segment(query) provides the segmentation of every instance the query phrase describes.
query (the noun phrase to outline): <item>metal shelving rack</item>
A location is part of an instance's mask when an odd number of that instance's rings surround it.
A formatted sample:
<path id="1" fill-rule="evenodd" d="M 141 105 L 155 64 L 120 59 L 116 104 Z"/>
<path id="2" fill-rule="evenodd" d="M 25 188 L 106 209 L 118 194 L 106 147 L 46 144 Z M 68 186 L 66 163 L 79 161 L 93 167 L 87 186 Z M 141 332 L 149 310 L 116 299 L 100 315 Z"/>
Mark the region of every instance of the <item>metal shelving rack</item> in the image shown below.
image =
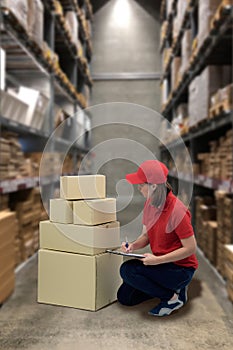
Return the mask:
<path id="1" fill-rule="evenodd" d="M 52 62 L 45 57 L 43 50 L 29 35 L 9 9 L 0 8 L 0 45 L 6 52 L 6 81 L 10 87 L 16 87 L 22 85 L 36 89 L 46 94 L 49 99 L 49 108 L 43 126 L 40 130 L 21 124 L 14 120 L 8 119 L 0 113 L 0 127 L 10 131 L 17 132 L 23 140 L 25 149 L 24 151 L 31 152 L 43 151 L 43 148 L 54 129 L 54 112 L 55 104 L 64 110 L 71 118 L 62 135 L 55 138 L 54 143 L 51 144 L 51 152 L 68 147 L 70 136 L 77 131 L 77 135 L 80 135 L 76 118 L 77 113 L 87 106 L 82 91 L 84 84 L 92 86 L 92 82 L 89 72 L 89 65 L 91 57 L 91 52 L 86 50 L 86 42 L 91 40 L 85 36 L 85 29 L 81 20 L 81 6 L 84 10 L 87 6 L 87 16 L 90 20 L 92 16 L 91 10 L 86 1 L 78 2 L 74 0 L 61 0 L 60 3 L 64 11 L 71 10 L 75 11 L 79 22 L 79 38 L 83 45 L 83 57 L 80 57 L 77 49 L 69 39 L 61 24 L 53 0 L 42 0 L 44 7 L 44 40 L 50 50 L 59 56 L 59 61 L 62 72 L 66 74 L 68 79 L 65 84 L 56 70 Z M 32 178 L 30 179 L 22 179 L 18 187 L 18 181 L 12 180 L 0 182 L 0 192 L 9 193 L 21 189 L 34 187 L 38 185 L 38 178 Z M 77 156 L 88 152 L 88 144 L 85 144 L 85 138 L 83 138 L 83 143 L 76 143 L 70 148 L 75 160 Z M 53 177 L 40 181 L 44 185 L 49 184 L 58 180 Z M 90 118 L 84 111 L 85 118 Z"/>
<path id="2" fill-rule="evenodd" d="M 192 80 L 203 71 L 207 65 L 232 64 L 232 36 L 233 14 L 233 8 L 229 1 L 223 1 L 224 5 L 221 10 L 219 18 L 215 21 L 215 25 L 210 31 L 208 36 L 190 61 L 189 67 L 176 87 L 170 94 L 168 101 L 161 112 L 166 119 L 171 122 L 175 114 L 175 108 L 181 103 L 187 103 L 188 97 L 188 87 Z M 160 146 L 161 158 L 165 162 L 169 160 L 169 151 L 179 150 L 179 147 L 184 143 L 189 149 L 191 160 L 195 163 L 198 152 L 207 150 L 208 145 L 208 141 L 219 135 L 224 135 L 224 132 L 233 128 L 233 112 L 232 109 L 229 113 L 223 112 L 215 118 L 206 120 L 192 128 L 178 140 L 173 141 L 168 144 Z M 193 39 L 197 33 L 197 25 L 196 13 L 199 0 L 190 0 L 184 16 L 180 31 L 175 41 L 171 41 L 172 22 L 176 12 L 177 1 L 173 0 L 172 11 L 166 19 L 166 1 L 163 0 L 161 6 L 161 21 L 168 20 L 167 29 L 160 48 L 161 53 L 167 47 L 171 47 L 171 54 L 169 58 L 163 75 L 161 79 L 161 83 L 167 78 L 169 81 L 171 73 L 171 65 L 174 57 L 180 55 L 181 45 L 181 40 L 186 29 L 190 27 Z M 170 181 L 176 189 L 178 180 L 182 181 L 183 185 L 190 186 L 193 179 L 194 185 L 194 190 L 191 205 L 192 215 L 194 218 L 195 208 L 194 196 L 202 194 L 209 194 L 215 190 L 223 190 L 231 194 L 233 193 L 233 179 L 224 181 L 208 178 L 202 175 L 197 175 L 192 179 L 189 175 L 180 173 L 178 178 L 176 172 L 170 171 Z"/>

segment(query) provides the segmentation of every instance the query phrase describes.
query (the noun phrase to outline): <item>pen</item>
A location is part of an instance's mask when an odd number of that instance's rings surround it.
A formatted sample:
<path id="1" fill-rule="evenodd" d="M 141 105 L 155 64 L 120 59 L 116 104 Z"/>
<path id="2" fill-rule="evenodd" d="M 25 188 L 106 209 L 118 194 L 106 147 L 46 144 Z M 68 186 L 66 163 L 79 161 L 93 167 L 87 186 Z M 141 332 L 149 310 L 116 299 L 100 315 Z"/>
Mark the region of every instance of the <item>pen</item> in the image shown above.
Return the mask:
<path id="1" fill-rule="evenodd" d="M 126 235 L 125 242 L 126 240 L 125 247 L 128 248 L 129 246 L 128 240 Z"/>

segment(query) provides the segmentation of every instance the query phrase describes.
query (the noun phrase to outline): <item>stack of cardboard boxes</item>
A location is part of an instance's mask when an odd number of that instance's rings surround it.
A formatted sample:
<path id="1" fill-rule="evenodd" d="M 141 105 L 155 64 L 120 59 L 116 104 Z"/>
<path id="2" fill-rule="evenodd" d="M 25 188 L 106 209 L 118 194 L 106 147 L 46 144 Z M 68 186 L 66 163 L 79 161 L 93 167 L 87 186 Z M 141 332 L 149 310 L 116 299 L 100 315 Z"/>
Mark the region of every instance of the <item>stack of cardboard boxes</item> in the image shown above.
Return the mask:
<path id="1" fill-rule="evenodd" d="M 225 264 L 226 262 L 225 245 L 231 245 L 233 242 L 233 238 L 232 234 L 233 230 L 233 199 L 231 195 L 223 191 L 215 191 L 215 198 L 206 196 L 202 197 L 195 196 L 196 212 L 196 232 L 198 245 L 209 260 L 217 269 L 223 277 L 227 277 L 226 273 Z"/>
<path id="2" fill-rule="evenodd" d="M 14 270 L 15 264 L 14 239 L 17 233 L 17 221 L 15 213 L 5 210 L 0 212 L 0 225 L 1 229 L 0 234 L 0 303 L 1 305 L 14 290 L 15 278 Z"/>
<path id="3" fill-rule="evenodd" d="M 233 200 L 232 196 L 223 191 L 216 191 L 215 194 L 217 209 L 217 221 L 218 225 L 217 230 L 217 268 L 220 273 L 225 277 L 225 260 L 224 245 L 233 243 L 232 238 L 233 240 L 233 234 L 232 236 L 233 228 Z"/>
<path id="4" fill-rule="evenodd" d="M 116 200 L 112 198 L 105 198 L 106 190 L 105 175 L 88 175 L 86 176 L 64 176 L 60 178 L 60 198 L 50 200 L 50 221 L 44 221 L 40 223 L 40 242 L 38 276 L 38 301 L 44 303 L 67 306 L 89 310 L 97 310 L 116 300 L 116 293 L 121 281 L 119 273 L 119 268 L 122 262 L 121 256 L 106 253 L 106 249 L 120 247 L 120 229 L 119 224 L 116 220 Z"/>

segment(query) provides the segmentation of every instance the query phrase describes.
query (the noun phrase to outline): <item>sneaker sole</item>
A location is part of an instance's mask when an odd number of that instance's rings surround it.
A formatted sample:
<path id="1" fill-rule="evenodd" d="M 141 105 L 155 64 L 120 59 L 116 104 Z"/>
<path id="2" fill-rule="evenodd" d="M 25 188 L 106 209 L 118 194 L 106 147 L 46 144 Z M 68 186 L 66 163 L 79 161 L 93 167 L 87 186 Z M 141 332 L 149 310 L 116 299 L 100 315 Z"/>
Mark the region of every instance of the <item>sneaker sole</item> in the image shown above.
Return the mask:
<path id="1" fill-rule="evenodd" d="M 172 312 L 179 309 L 184 305 L 182 301 L 182 304 L 177 305 L 177 306 L 172 309 L 168 308 L 162 308 L 158 314 L 150 312 L 150 310 L 148 313 L 149 315 L 159 317 L 169 316 Z M 165 313 L 159 313 L 163 310 L 167 312 Z"/>

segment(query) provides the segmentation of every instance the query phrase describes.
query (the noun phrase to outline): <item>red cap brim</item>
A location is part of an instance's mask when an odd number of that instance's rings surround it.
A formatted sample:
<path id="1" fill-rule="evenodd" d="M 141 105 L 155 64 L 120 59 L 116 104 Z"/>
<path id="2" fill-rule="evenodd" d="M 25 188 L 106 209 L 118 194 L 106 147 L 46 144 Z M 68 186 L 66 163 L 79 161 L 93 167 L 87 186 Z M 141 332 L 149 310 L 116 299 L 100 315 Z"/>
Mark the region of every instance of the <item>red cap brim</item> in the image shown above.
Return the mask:
<path id="1" fill-rule="evenodd" d="M 145 182 L 146 181 L 140 178 L 139 177 L 136 171 L 135 173 L 134 173 L 128 174 L 125 176 L 127 181 L 132 184 L 141 184 Z"/>

